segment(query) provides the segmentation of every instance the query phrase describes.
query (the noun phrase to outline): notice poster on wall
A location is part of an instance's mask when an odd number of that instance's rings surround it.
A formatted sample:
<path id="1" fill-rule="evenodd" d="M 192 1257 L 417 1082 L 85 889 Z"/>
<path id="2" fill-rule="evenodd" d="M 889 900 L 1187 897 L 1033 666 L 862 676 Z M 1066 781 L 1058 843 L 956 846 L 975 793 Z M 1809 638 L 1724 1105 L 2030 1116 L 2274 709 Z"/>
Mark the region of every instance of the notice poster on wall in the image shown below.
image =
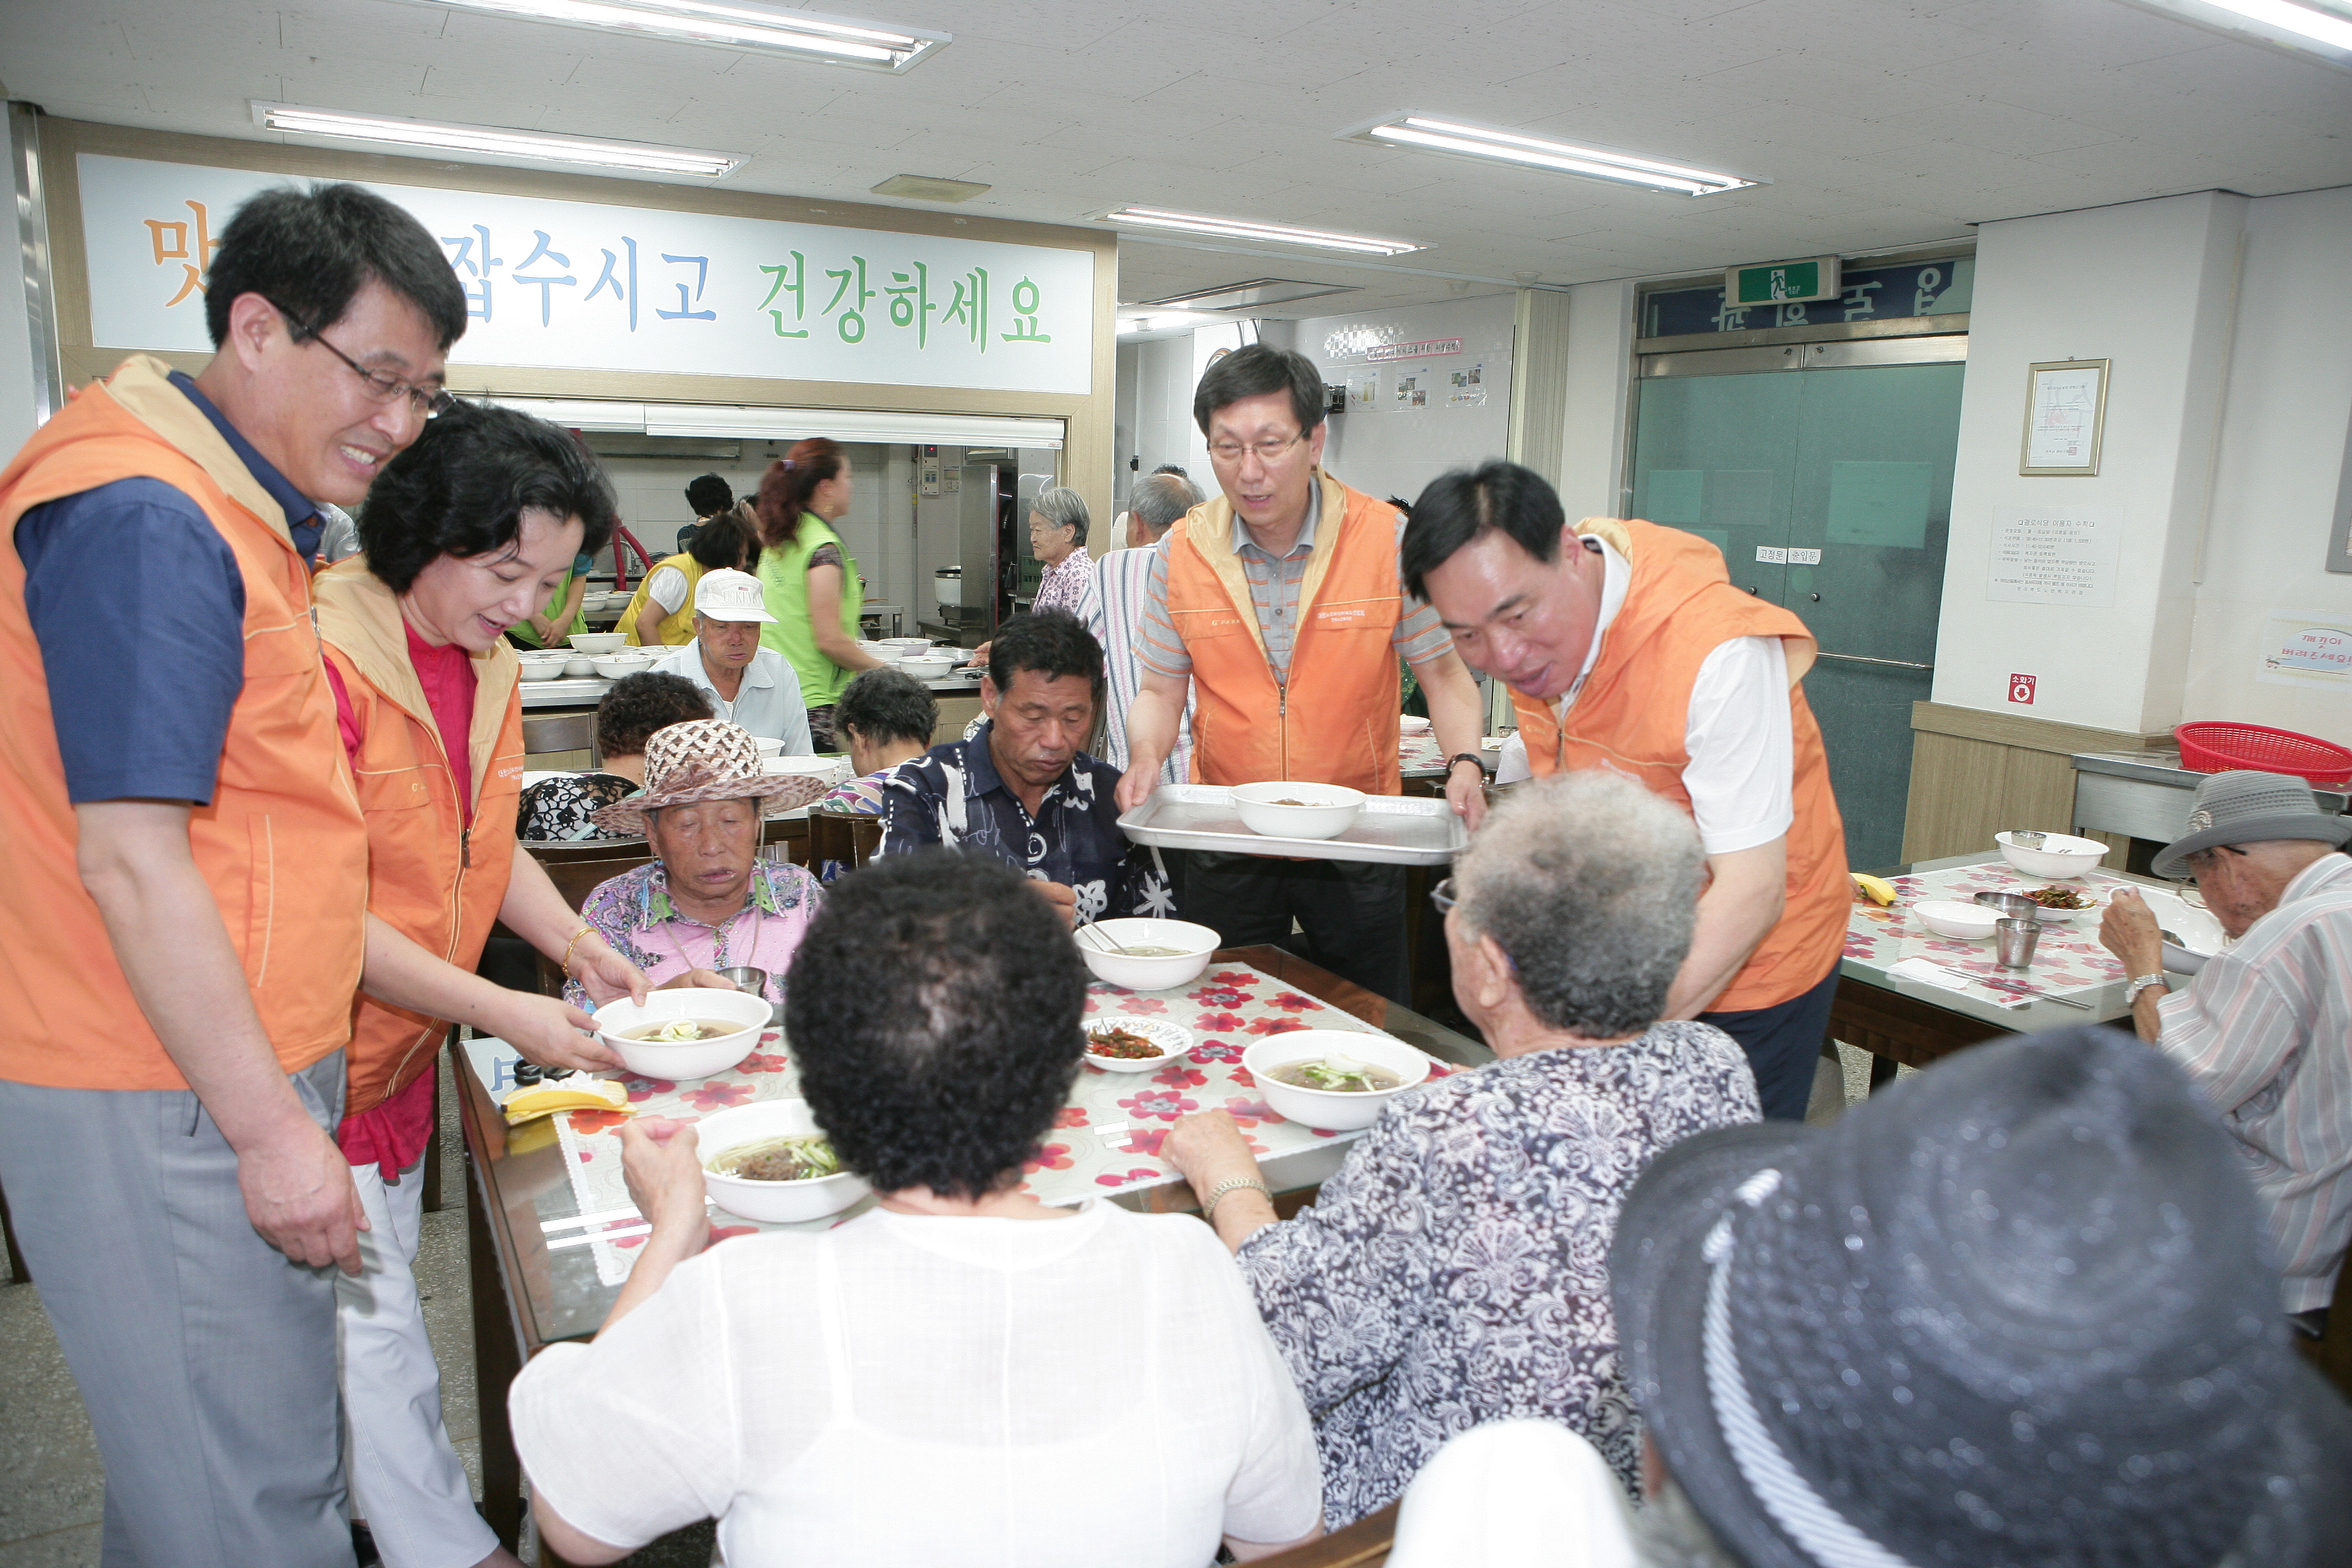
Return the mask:
<path id="1" fill-rule="evenodd" d="M 2081 608 L 2112 607 L 2123 522 L 2121 508 L 2095 506 L 2042 508 L 2012 506 L 1994 508 L 1987 595 L 1988 601 L 2062 605 Z"/>
<path id="2" fill-rule="evenodd" d="M 1370 410 L 1377 405 L 1380 394 L 1381 372 L 1375 369 L 1363 369 L 1349 373 L 1347 383 L 1349 408 L 1355 410 Z"/>
<path id="3" fill-rule="evenodd" d="M 1478 406 L 1486 403 L 1486 392 L 1484 381 L 1484 364 L 1480 363 L 1463 369 L 1456 369 L 1446 373 L 1449 389 L 1447 401 L 1449 406 Z"/>
<path id="4" fill-rule="evenodd" d="M 2265 616 L 2257 679 L 2264 683 L 2332 689 L 2352 694 L 2352 611 L 2273 609 Z"/>
<path id="5" fill-rule="evenodd" d="M 1424 371 L 1409 374 L 1399 373 L 1393 382 L 1391 407 L 1395 410 L 1417 410 L 1428 406 L 1430 373 Z"/>

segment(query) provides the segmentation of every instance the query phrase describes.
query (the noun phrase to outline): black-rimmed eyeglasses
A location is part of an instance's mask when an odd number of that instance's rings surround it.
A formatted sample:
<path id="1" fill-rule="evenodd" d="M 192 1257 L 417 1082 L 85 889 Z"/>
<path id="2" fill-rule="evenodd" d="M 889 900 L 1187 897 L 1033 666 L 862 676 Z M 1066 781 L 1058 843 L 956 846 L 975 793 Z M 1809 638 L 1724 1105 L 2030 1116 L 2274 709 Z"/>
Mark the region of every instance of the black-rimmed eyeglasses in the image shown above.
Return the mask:
<path id="1" fill-rule="evenodd" d="M 365 383 L 371 401 L 385 405 L 404 395 L 421 419 L 431 420 L 453 406 L 455 397 L 444 388 L 421 386 L 382 371 L 372 371 L 362 366 L 324 338 L 320 330 L 303 326 L 293 313 L 271 301 L 283 318 L 299 332 L 308 332 L 308 340 L 326 349 Z"/>

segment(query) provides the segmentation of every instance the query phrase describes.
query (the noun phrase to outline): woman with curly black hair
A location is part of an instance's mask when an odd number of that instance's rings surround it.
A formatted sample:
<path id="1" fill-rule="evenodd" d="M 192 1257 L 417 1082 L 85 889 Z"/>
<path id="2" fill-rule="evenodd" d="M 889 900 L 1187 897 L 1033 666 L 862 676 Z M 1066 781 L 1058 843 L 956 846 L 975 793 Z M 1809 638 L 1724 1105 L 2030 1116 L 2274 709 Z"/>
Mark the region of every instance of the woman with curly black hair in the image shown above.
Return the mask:
<path id="1" fill-rule="evenodd" d="M 698 1258 L 709 1234 L 700 1151 L 691 1125 L 648 1119 L 622 1130 L 630 1193 L 654 1225 L 595 1343 L 550 1346 L 514 1382 L 509 1405 L 542 1539 L 571 1563 L 610 1563 L 667 1531 L 719 1510 L 719 1543 L 728 1563 L 829 1561 L 887 1568 L 1015 1561 L 1040 1568 L 1103 1563 L 1197 1568 L 1224 1542 L 1244 1558 L 1319 1533 L 1319 1476 L 1303 1405 L 1213 1234 L 1187 1216 L 1139 1215 L 1101 1199 L 1050 1210 L 1022 1191 L 1023 1164 L 1054 1124 L 1081 1063 L 1086 969 L 1051 907 L 1002 864 L 939 851 L 880 861 L 835 883 L 794 954 L 784 1005 L 802 1089 L 842 1163 L 876 1189 L 877 1206 L 832 1229 L 742 1237 Z"/>
<path id="2" fill-rule="evenodd" d="M 356 523 L 363 554 L 331 566 L 314 580 L 317 622 L 369 842 L 367 990 L 354 1010 L 340 1143 L 369 1219 L 359 1276 L 336 1278 L 352 1497 L 392 1568 L 513 1563 L 473 1510 L 468 1484 L 440 1420 L 437 1376 L 411 1268 L 419 1235 L 420 1163 L 434 1130 L 436 1052 L 451 1022 L 467 1022 L 543 1065 L 591 1069 L 618 1063 L 590 1034 L 588 1016 L 555 998 L 501 988 L 473 973 L 493 922 L 500 922 L 579 978 L 598 1002 L 646 992 L 646 976 L 580 921 L 537 862 L 517 848 L 514 832 L 522 756 L 518 661 L 503 635 L 544 602 L 577 556 L 609 539 L 617 516 L 612 489 L 593 458 L 563 429 L 508 409 L 456 402 L 376 477 Z"/>
<path id="3" fill-rule="evenodd" d="M 600 700 L 596 711 L 596 742 L 601 770 L 542 779 L 522 791 L 516 836 L 524 842 L 578 841 L 626 837 L 603 828 L 593 820 L 593 813 L 633 795 L 644 786 L 646 743 L 652 733 L 669 725 L 715 717 L 709 695 L 684 676 L 643 670 L 616 679 Z"/>

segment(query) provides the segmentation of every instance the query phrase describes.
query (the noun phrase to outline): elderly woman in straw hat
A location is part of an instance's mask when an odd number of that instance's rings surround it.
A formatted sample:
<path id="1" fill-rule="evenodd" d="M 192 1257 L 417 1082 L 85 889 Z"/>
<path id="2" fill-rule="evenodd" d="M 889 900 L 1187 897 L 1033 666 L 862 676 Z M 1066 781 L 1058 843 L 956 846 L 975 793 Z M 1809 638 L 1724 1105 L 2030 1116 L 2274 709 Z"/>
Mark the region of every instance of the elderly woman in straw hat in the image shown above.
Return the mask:
<path id="1" fill-rule="evenodd" d="M 672 725 L 654 733 L 646 743 L 644 792 L 593 814 L 598 826 L 624 833 L 644 832 L 656 860 L 603 883 L 583 902 L 583 919 L 658 986 L 728 984 L 715 971 L 747 965 L 767 973 L 769 1001 L 781 1001 L 784 972 L 822 899 L 821 883 L 801 868 L 759 858 L 764 815 L 808 804 L 827 788 L 820 778 L 762 773 L 757 744 L 749 731 L 726 721 L 708 720 Z"/>

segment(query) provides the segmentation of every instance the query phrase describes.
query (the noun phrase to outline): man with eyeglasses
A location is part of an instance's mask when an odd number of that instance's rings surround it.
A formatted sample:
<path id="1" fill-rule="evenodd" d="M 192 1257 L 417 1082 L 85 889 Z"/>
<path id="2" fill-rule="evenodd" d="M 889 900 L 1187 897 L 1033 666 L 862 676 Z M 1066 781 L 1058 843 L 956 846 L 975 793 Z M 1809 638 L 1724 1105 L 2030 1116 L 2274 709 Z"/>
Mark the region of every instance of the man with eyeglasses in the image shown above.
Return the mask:
<path id="1" fill-rule="evenodd" d="M 1395 508 L 1346 486 L 1319 467 L 1327 435 L 1322 376 L 1304 355 L 1259 343 L 1222 357 L 1200 380 L 1193 406 L 1223 494 L 1192 511 L 1157 543 L 1135 649 L 1141 668 L 1139 693 L 1128 715 L 1129 764 L 1117 794 L 1122 812 L 1147 798 L 1176 739 L 1189 690 L 1192 698 L 1192 781 L 1227 785 L 1270 781 L 1335 784 L 1379 795 L 1399 794 L 1400 658 L 1412 668 L 1449 765 L 1447 798 L 1474 827 L 1484 805 L 1477 689 L 1433 611 L 1403 595 L 1396 549 L 1405 521 Z M 1307 956 L 1364 987 L 1402 1001 L 1408 986 L 1402 867 L 1193 852 L 1184 875 L 1184 917 L 1216 929 L 1229 944 L 1291 943 L 1294 919 L 1306 933 Z"/>
<path id="2" fill-rule="evenodd" d="M 0 1043 L 0 1175 L 19 1238 L 90 1415 L 107 1473 L 104 1559 L 205 1568 L 352 1563 L 342 1500 L 332 1266 L 357 1274 L 362 1210 L 335 1131 L 367 918 L 367 842 L 310 615 L 320 501 L 356 508 L 380 468 L 444 405 L 445 356 L 467 321 L 463 293 L 432 235 L 392 203 L 347 184 L 268 192 L 244 204 L 222 235 L 203 306 L 216 354 L 194 378 L 137 355 L 48 420 L 0 479 L 0 849 L 14 876 L 0 918 L 17 1005 Z"/>
<path id="3" fill-rule="evenodd" d="M 2303 779 L 2237 770 L 2210 775 L 2200 783 L 2184 835 L 2156 854 L 2150 868 L 2160 878 L 2193 875 L 2202 901 L 2234 944 L 2205 961 L 2184 991 L 2170 992 L 2164 973 L 2164 933 L 2146 900 L 2129 889 L 2117 889 L 2102 918 L 2099 939 L 2125 965 L 2137 1034 L 2180 1064 L 2235 1137 L 2268 1215 L 2289 1320 L 2308 1338 L 2325 1337 L 2332 1292 L 2352 1237 L 2352 858 L 2340 850 L 2352 837 L 2352 818 L 2324 813 Z"/>

